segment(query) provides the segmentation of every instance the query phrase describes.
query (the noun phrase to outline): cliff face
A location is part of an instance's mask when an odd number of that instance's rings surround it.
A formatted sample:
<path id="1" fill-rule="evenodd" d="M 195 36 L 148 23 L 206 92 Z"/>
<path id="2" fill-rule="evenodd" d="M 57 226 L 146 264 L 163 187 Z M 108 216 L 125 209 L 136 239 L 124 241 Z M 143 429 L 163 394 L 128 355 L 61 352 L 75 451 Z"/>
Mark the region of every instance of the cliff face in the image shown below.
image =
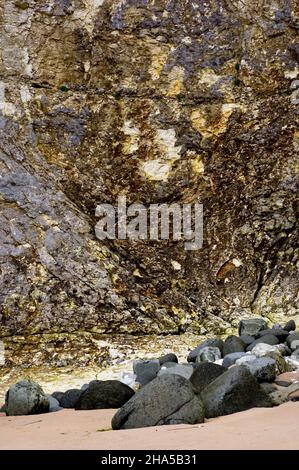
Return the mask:
<path id="1" fill-rule="evenodd" d="M 85 357 L 98 360 L 102 352 L 93 340 L 101 334 L 147 334 L 224 332 L 246 314 L 261 314 L 273 319 L 295 314 L 297 293 L 295 177 L 298 164 L 299 136 L 298 126 L 299 82 L 298 3 L 290 0 L 201 1 L 197 0 L 0 0 L 1 39 L 0 80 L 0 335 L 11 350 L 28 350 L 23 363 L 32 362 L 31 347 L 42 339 L 48 344 L 33 360 L 55 362 L 53 351 L 65 351 L 65 363 Z M 119 194 L 125 194 L 129 202 L 155 203 L 202 202 L 204 209 L 204 244 L 202 250 L 186 252 L 181 242 L 121 241 L 100 242 L 94 236 L 95 208 L 99 203 L 115 203 Z M 7 364 L 13 363 L 13 355 L 9 355 Z"/>

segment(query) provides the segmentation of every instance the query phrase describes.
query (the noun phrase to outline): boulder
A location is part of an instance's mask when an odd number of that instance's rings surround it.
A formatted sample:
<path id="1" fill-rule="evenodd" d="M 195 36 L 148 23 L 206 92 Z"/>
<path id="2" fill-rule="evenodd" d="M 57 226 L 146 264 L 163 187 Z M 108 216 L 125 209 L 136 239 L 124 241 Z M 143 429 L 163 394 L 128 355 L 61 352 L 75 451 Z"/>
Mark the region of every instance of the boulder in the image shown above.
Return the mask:
<path id="1" fill-rule="evenodd" d="M 234 364 L 236 361 L 242 357 L 246 356 L 246 353 L 244 352 L 234 352 L 229 354 L 228 354 L 224 357 L 222 365 L 223 365 L 223 367 L 227 368 Z"/>
<path id="2" fill-rule="evenodd" d="M 275 336 L 271 334 L 267 334 L 262 337 L 257 339 L 251 344 L 246 348 L 246 351 L 252 351 L 254 347 L 258 344 L 262 344 L 273 345 L 279 344 L 279 340 Z"/>
<path id="3" fill-rule="evenodd" d="M 296 330 L 296 324 L 294 320 L 289 320 L 284 327 L 284 330 L 289 331 L 287 332 L 294 331 Z"/>
<path id="4" fill-rule="evenodd" d="M 233 335 L 227 337 L 224 343 L 223 350 L 223 354 L 224 358 L 227 355 L 232 353 L 243 352 L 245 351 L 245 345 L 242 340 L 238 337 Z"/>
<path id="5" fill-rule="evenodd" d="M 269 396 L 272 400 L 273 406 L 277 406 L 282 404 L 288 401 L 292 400 L 296 401 L 296 396 L 299 392 L 299 384 L 297 383 L 293 383 L 293 384 L 289 386 L 276 391 L 270 394 Z"/>
<path id="6" fill-rule="evenodd" d="M 268 329 L 260 331 L 257 336 L 259 337 L 257 338 L 261 338 L 267 335 L 274 335 L 278 340 L 278 341 L 282 343 L 285 342 L 290 333 L 288 331 L 281 329 L 275 328 L 277 329 Z"/>
<path id="7" fill-rule="evenodd" d="M 217 360 L 221 359 L 221 352 L 219 348 L 215 347 L 206 347 L 201 349 L 196 359 L 196 362 L 214 362 Z"/>
<path id="8" fill-rule="evenodd" d="M 282 345 L 273 346 L 261 343 L 255 346 L 252 351 L 252 354 L 256 356 L 257 357 L 270 357 L 276 361 L 276 373 L 278 374 L 292 370 L 291 369 L 291 368 L 288 364 L 288 363 L 282 355 L 280 351 L 280 346 Z"/>
<path id="9" fill-rule="evenodd" d="M 206 340 L 191 351 L 190 352 L 187 358 L 188 363 L 189 362 L 195 362 L 198 355 L 201 350 L 206 347 L 218 347 L 222 354 L 223 348 L 223 342 L 221 339 L 217 338 L 212 338 Z"/>
<path id="10" fill-rule="evenodd" d="M 270 407 L 272 404 L 268 396 L 259 385 L 256 379 L 245 366 L 235 366 L 222 374 L 206 387 L 201 394 L 205 409 L 205 414 L 207 418 L 226 415 L 241 411 L 254 407 Z"/>
<path id="11" fill-rule="evenodd" d="M 61 402 L 62 397 L 64 396 L 64 392 L 58 391 L 54 392 L 50 395 L 58 401 L 61 406 L 60 400 Z"/>
<path id="12" fill-rule="evenodd" d="M 202 363 L 198 363 L 194 366 L 194 370 L 190 380 L 196 392 L 199 393 L 208 385 L 227 370 L 225 367 L 209 362 L 204 362 Z"/>
<path id="13" fill-rule="evenodd" d="M 173 374 L 181 376 L 185 378 L 186 379 L 190 379 L 190 378 L 193 373 L 194 369 L 192 365 L 188 364 L 174 364 L 173 362 L 171 367 L 167 366 L 171 363 L 165 363 L 167 364 L 163 365 L 158 373 L 158 376 L 162 376 L 166 374 Z"/>
<path id="14" fill-rule="evenodd" d="M 49 401 L 40 385 L 30 380 L 23 380 L 11 386 L 6 394 L 5 405 L 5 411 L 8 416 L 29 415 L 44 413 L 49 412 Z"/>
<path id="15" fill-rule="evenodd" d="M 144 387 L 137 393 L 124 405 L 119 409 L 112 419 L 112 429 L 127 429 L 170 424 L 193 424 L 203 422 L 204 418 L 204 410 L 202 402 L 199 396 L 195 394 L 191 383 L 183 377 L 173 374 L 166 374 L 156 378 Z"/>
<path id="16" fill-rule="evenodd" d="M 235 364 L 238 365 L 242 365 L 253 361 L 258 357 L 252 354 L 245 353 L 245 355 L 236 360 Z"/>
<path id="17" fill-rule="evenodd" d="M 161 369 L 160 370 L 164 368 L 171 368 L 176 366 L 180 364 L 173 362 L 165 362 L 161 367 Z M 158 375 L 160 371 L 159 371 L 157 375 Z M 187 365 L 189 365 L 188 363 Z"/>
<path id="18" fill-rule="evenodd" d="M 294 351 L 297 349 L 299 349 L 299 333 L 291 333 L 288 337 L 286 341 L 287 345 L 289 346 L 292 351 Z"/>
<path id="19" fill-rule="evenodd" d="M 276 362 L 273 358 L 264 357 L 262 358 L 258 358 L 252 361 L 245 363 L 244 365 L 256 379 L 260 382 L 271 382 L 275 379 L 276 373 Z"/>
<path id="20" fill-rule="evenodd" d="M 269 394 L 274 392 L 278 390 L 277 389 L 273 383 L 266 382 L 262 382 L 261 384 L 260 382 L 260 386 L 264 391 L 266 393 L 269 395 Z"/>
<path id="21" fill-rule="evenodd" d="M 155 378 L 156 378 L 157 374 L 160 369 L 160 363 L 158 359 L 152 359 L 148 360 L 138 359 L 133 362 L 133 371 L 136 376 L 136 381 L 142 386 L 146 385 L 148 383 Z"/>
<path id="22" fill-rule="evenodd" d="M 75 409 L 80 410 L 104 409 L 113 408 L 118 408 L 125 404 L 135 393 L 129 386 L 117 380 L 111 380 L 103 381 L 97 380 L 90 383 L 88 388 L 82 393 L 77 403 Z"/>
<path id="23" fill-rule="evenodd" d="M 256 336 L 259 332 L 267 328 L 267 321 L 262 318 L 252 318 L 250 319 L 245 319 L 240 321 L 239 326 L 239 336 L 244 335 Z"/>
<path id="24" fill-rule="evenodd" d="M 299 348 L 299 338 L 295 338 L 290 341 L 290 345 L 291 351 L 297 351 L 295 350 Z"/>
<path id="25" fill-rule="evenodd" d="M 278 375 L 275 380 L 275 383 L 280 386 L 287 387 L 293 384 L 294 383 L 299 383 L 299 371 L 290 371 L 292 372 L 288 372 Z"/>
<path id="26" fill-rule="evenodd" d="M 81 395 L 84 391 L 80 389 L 70 389 L 63 393 L 59 400 L 54 394 L 51 395 L 59 401 L 60 405 L 64 408 L 75 408 Z"/>
<path id="27" fill-rule="evenodd" d="M 271 345 L 263 343 L 259 343 L 253 347 L 254 350 L 259 357 L 263 357 L 268 352 L 274 351 L 278 352 L 283 356 L 285 356 L 291 354 L 291 352 L 287 345 L 283 343 L 280 343 L 275 345 Z M 251 352 L 247 352 L 248 355 Z"/>
<path id="28" fill-rule="evenodd" d="M 255 337 L 250 335 L 246 335 L 244 334 L 239 337 L 242 342 L 243 342 L 245 346 L 249 346 L 253 341 L 254 343 Z"/>
<path id="29" fill-rule="evenodd" d="M 56 399 L 51 395 L 46 395 L 48 399 L 49 403 L 49 412 L 54 412 L 59 411 L 63 409 L 60 405 L 59 401 Z"/>
<path id="30" fill-rule="evenodd" d="M 172 362 L 173 363 L 178 363 L 178 359 L 176 355 L 173 353 L 169 353 L 163 356 L 158 359 L 160 364 L 161 367 L 163 364 Z"/>

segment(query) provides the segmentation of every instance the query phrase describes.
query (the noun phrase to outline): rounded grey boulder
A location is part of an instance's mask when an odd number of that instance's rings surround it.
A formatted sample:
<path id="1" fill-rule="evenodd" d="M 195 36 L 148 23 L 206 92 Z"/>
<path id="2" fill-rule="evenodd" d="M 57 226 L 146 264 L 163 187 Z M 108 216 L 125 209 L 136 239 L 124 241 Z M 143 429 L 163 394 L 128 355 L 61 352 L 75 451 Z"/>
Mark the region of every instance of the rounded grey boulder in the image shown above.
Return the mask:
<path id="1" fill-rule="evenodd" d="M 214 347 L 219 348 L 219 349 L 222 354 L 223 348 L 223 344 L 224 344 L 222 340 L 218 338 L 212 338 L 206 340 L 195 348 L 189 352 L 187 359 L 188 362 L 195 362 L 201 350 L 206 347 Z"/>
<path id="2" fill-rule="evenodd" d="M 257 339 L 247 347 L 246 351 L 252 351 L 256 345 L 260 344 L 275 345 L 279 344 L 279 340 L 275 336 L 271 334 L 269 334 L 262 336 L 263 337 Z"/>
<path id="3" fill-rule="evenodd" d="M 278 340 L 280 342 L 285 342 L 290 333 L 287 331 L 280 328 L 271 328 L 273 329 L 268 329 L 260 331 L 258 334 L 258 338 L 262 338 L 262 337 L 270 335 L 274 335 Z"/>
<path id="4" fill-rule="evenodd" d="M 29 415 L 45 413 L 49 411 L 49 401 L 40 385 L 30 380 L 23 380 L 11 386 L 6 394 L 5 405 L 5 411 L 7 416 Z"/>
<path id="5" fill-rule="evenodd" d="M 188 364 L 178 364 L 172 363 L 173 365 L 170 367 L 166 365 L 170 363 L 165 363 L 167 364 L 162 366 L 161 370 L 158 372 L 158 376 L 161 376 L 167 374 L 172 374 L 179 375 L 187 379 L 190 379 L 191 375 L 192 375 L 194 370 L 192 365 Z"/>
<path id="6" fill-rule="evenodd" d="M 170 363 L 170 362 L 174 363 L 178 363 L 178 359 L 176 355 L 173 353 L 168 353 L 158 359 L 161 366 L 166 363 Z"/>
<path id="7" fill-rule="evenodd" d="M 244 352 L 234 352 L 229 354 L 228 354 L 224 357 L 222 365 L 223 365 L 223 367 L 227 368 L 234 364 L 237 360 L 244 356 L 246 356 L 246 353 Z"/>
<path id="8" fill-rule="evenodd" d="M 209 346 L 211 347 L 205 347 L 201 349 L 196 359 L 196 363 L 203 362 L 214 362 L 217 360 L 221 359 L 221 352 L 219 348 L 217 347 L 213 347 Z"/>
<path id="9" fill-rule="evenodd" d="M 90 383 L 87 389 L 83 391 L 75 407 L 78 410 L 107 409 L 110 408 L 119 408 L 129 400 L 134 395 L 135 391 L 125 384 L 117 380 L 113 380 L 101 381 L 97 380 Z"/>
<path id="10" fill-rule="evenodd" d="M 59 401 L 51 395 L 47 395 L 47 397 L 49 401 L 49 412 L 55 412 L 59 411 L 63 409 L 60 405 Z"/>
<path id="11" fill-rule="evenodd" d="M 136 381 L 142 386 L 146 385 L 148 383 L 155 378 L 156 378 L 157 374 L 160 369 L 160 363 L 158 359 L 148 359 L 150 360 L 142 359 L 138 359 L 133 361 L 133 371 L 135 375 L 136 373 Z"/>
<path id="12" fill-rule="evenodd" d="M 232 335 L 227 337 L 224 343 L 223 350 L 223 354 L 224 358 L 227 355 L 232 353 L 243 352 L 245 351 L 245 345 L 242 340 L 238 337 L 234 335 Z"/>
<path id="13" fill-rule="evenodd" d="M 225 372 L 208 385 L 203 391 L 201 395 L 205 409 L 205 417 L 210 418 L 230 414 L 249 409 L 253 407 L 268 407 L 272 406 L 272 402 L 269 397 L 259 385 L 255 377 L 243 365 L 234 367 Z"/>
<path id="14" fill-rule="evenodd" d="M 138 392 L 124 405 L 117 412 L 112 419 L 112 429 L 127 429 L 161 425 L 186 423 L 187 424 L 193 424 L 203 422 L 204 418 L 204 412 L 203 405 L 199 396 L 194 393 L 193 388 L 190 382 L 181 376 L 172 374 L 166 374 L 156 378 Z"/>
<path id="15" fill-rule="evenodd" d="M 245 346 L 249 346 L 251 343 L 255 341 L 255 338 L 254 337 L 250 335 L 244 334 L 245 335 L 241 335 L 240 338 L 244 344 Z"/>
<path id="16" fill-rule="evenodd" d="M 289 331 L 287 332 L 294 331 L 296 330 L 296 324 L 294 320 L 289 320 L 284 327 L 284 330 Z"/>

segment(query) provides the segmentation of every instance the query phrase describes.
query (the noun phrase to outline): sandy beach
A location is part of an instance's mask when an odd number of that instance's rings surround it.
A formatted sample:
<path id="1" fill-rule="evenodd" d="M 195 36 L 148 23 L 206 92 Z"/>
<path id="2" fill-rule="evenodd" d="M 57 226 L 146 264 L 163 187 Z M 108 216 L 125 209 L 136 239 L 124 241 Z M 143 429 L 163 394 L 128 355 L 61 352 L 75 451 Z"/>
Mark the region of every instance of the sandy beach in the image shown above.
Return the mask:
<path id="1" fill-rule="evenodd" d="M 62 449 L 129 450 L 146 449 L 183 450 L 191 449 L 196 450 L 233 449 L 260 450 L 299 450 L 298 428 L 299 424 L 299 402 L 289 402 L 278 407 L 272 408 L 258 408 L 230 415 L 209 420 L 203 424 L 187 425 L 163 426 L 130 430 L 112 431 L 110 423 L 115 410 L 100 410 L 84 411 L 64 410 L 54 413 L 39 415 L 12 417 L 7 417 L 3 414 L 0 415 L 0 449 L 46 449 L 57 450 Z"/>

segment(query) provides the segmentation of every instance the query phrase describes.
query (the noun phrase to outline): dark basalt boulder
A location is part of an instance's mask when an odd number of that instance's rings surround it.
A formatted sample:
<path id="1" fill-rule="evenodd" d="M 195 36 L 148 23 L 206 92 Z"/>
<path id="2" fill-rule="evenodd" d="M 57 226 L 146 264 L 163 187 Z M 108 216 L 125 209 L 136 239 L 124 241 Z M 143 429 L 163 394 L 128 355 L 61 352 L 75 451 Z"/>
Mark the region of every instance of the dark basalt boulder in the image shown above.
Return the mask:
<path id="1" fill-rule="evenodd" d="M 65 392 L 57 391 L 55 392 L 54 392 L 50 395 L 58 401 L 61 406 L 61 400 L 63 397 Z"/>
<path id="2" fill-rule="evenodd" d="M 255 377 L 250 373 L 246 367 L 242 366 L 235 366 L 222 374 L 206 387 L 201 394 L 205 409 L 205 414 L 206 418 L 210 418 L 234 413 L 255 407 L 268 407 L 272 406 L 272 401 L 259 385 Z"/>
<path id="3" fill-rule="evenodd" d="M 178 363 L 178 359 L 176 355 L 173 353 L 169 353 L 163 356 L 158 359 L 161 367 L 163 365 L 166 363 L 171 363 L 169 362 Z"/>
<path id="4" fill-rule="evenodd" d="M 156 378 L 138 392 L 124 405 L 117 411 L 112 420 L 112 429 L 127 429 L 170 424 L 193 424 L 203 422 L 204 418 L 204 408 L 200 397 L 195 394 L 191 383 L 186 379 L 180 376 L 172 374 L 166 374 Z"/>
<path id="5" fill-rule="evenodd" d="M 75 408 L 81 395 L 84 391 L 80 389 L 70 389 L 63 393 L 63 396 L 59 396 L 61 397 L 59 398 L 53 394 L 51 395 L 59 401 L 60 405 L 64 408 Z"/>
<path id="6" fill-rule="evenodd" d="M 136 381 L 142 386 L 146 385 L 148 383 L 155 378 L 156 378 L 157 374 L 159 371 L 161 366 L 159 360 L 157 359 L 148 359 L 150 360 L 142 359 L 138 359 L 133 362 L 133 369 L 134 373 L 136 376 Z"/>
<path id="7" fill-rule="evenodd" d="M 197 363 L 194 367 L 194 371 L 190 379 L 195 391 L 199 393 L 208 385 L 227 370 L 226 368 L 220 365 L 209 362 L 202 363 Z"/>
<path id="8" fill-rule="evenodd" d="M 276 328 L 274 329 L 269 329 L 263 330 L 258 333 L 258 338 L 261 338 L 267 335 L 273 335 L 277 338 L 279 342 L 285 342 L 288 337 L 290 333 L 287 331 L 280 328 Z"/>
<path id="9" fill-rule="evenodd" d="M 244 352 L 245 350 L 245 345 L 242 340 L 238 337 L 234 335 L 232 335 L 227 337 L 224 343 L 223 350 L 223 355 L 224 357 L 228 354 L 239 352 Z"/>
<path id="10" fill-rule="evenodd" d="M 106 381 L 93 381 L 86 390 L 84 390 L 79 399 L 75 408 L 79 410 L 105 409 L 112 408 L 118 408 L 125 404 L 134 395 L 135 391 L 125 384 L 117 380 L 108 380 Z"/>
<path id="11" fill-rule="evenodd" d="M 284 330 L 289 331 L 287 332 L 294 331 L 296 330 L 296 324 L 294 320 L 289 320 L 284 327 Z"/>
<path id="12" fill-rule="evenodd" d="M 262 336 L 263 337 L 257 339 L 246 348 L 246 351 L 252 351 L 254 347 L 258 344 L 263 343 L 261 344 L 275 345 L 279 344 L 279 340 L 275 336 L 271 334 L 269 334 Z"/>
<path id="13" fill-rule="evenodd" d="M 254 337 L 250 335 L 244 334 L 245 335 L 241 335 L 240 338 L 244 344 L 245 346 L 249 346 L 251 343 L 255 341 L 255 337 Z"/>

